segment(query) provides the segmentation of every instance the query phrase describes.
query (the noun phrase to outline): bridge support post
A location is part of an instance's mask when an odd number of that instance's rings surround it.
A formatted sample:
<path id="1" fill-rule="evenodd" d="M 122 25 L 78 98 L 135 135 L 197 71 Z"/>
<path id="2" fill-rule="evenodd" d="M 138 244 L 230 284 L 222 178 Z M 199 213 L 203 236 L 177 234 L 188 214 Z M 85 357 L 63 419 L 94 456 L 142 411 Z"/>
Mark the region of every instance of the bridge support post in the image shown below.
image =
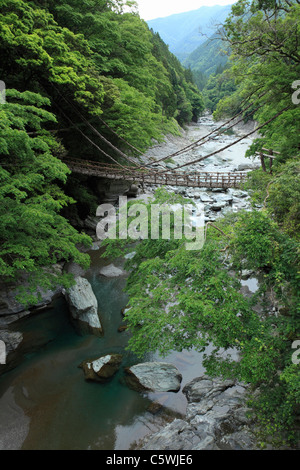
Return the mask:
<path id="1" fill-rule="evenodd" d="M 270 154 L 271 158 L 269 160 L 269 166 L 271 176 L 273 173 L 273 167 L 272 169 L 273 165 L 273 160 L 272 155 L 273 157 L 273 152 L 274 151 L 270 150 Z"/>
<path id="2" fill-rule="evenodd" d="M 261 152 L 260 154 L 261 164 L 263 171 L 266 172 L 266 169 L 264 157 L 263 153 Z"/>

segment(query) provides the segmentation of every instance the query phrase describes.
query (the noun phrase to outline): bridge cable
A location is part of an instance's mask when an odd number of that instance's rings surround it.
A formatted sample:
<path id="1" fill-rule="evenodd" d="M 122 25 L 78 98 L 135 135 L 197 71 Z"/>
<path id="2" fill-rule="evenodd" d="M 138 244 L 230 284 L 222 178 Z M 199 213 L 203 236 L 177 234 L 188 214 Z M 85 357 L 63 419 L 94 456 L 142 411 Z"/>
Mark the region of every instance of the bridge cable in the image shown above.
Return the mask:
<path id="1" fill-rule="evenodd" d="M 143 167 L 144 166 L 138 164 L 119 149 L 116 147 L 108 140 L 90 123 L 71 102 L 64 97 L 56 87 L 52 84 L 52 85 L 63 99 L 67 103 L 73 108 L 75 112 L 82 120 L 84 122 L 88 125 L 97 136 L 101 138 L 104 142 L 128 161 L 132 163 L 139 168 Z M 107 153 L 106 156 L 108 155 Z"/>
<path id="2" fill-rule="evenodd" d="M 199 147 L 207 143 L 209 139 L 199 145 L 197 144 L 211 135 L 217 133 L 216 135 L 220 135 L 223 131 L 221 130 L 241 114 L 246 112 L 254 103 L 250 103 L 249 105 L 237 114 L 234 117 L 227 121 L 216 129 L 205 136 L 204 136 L 197 141 L 182 149 L 155 162 L 156 163 L 181 154 L 193 149 L 194 148 Z M 251 96 L 258 91 L 260 87 L 254 91 L 248 96 L 243 100 L 241 104 L 250 99 Z M 244 120 L 244 117 L 225 129 L 226 130 L 230 129 Z M 264 106 L 265 103 L 252 110 L 249 115 L 251 115 L 259 109 Z M 259 99 L 266 95 L 270 91 L 267 90 L 257 97 Z M 285 88 L 284 87 L 279 90 L 284 92 Z M 207 155 L 204 159 L 212 155 Z M 177 170 L 174 169 L 170 171 Z M 246 138 L 247 136 L 243 137 Z M 179 168 L 181 167 L 176 167 Z"/>
<path id="3" fill-rule="evenodd" d="M 242 114 L 254 104 L 252 103 L 245 108 L 233 117 L 224 123 L 216 129 L 212 131 L 208 134 L 202 137 L 197 141 L 196 141 L 189 145 L 159 160 L 156 160 L 155 163 L 158 163 L 172 157 L 179 155 L 188 151 L 195 147 L 199 147 L 207 143 L 207 140 L 199 145 L 197 144 L 203 140 L 207 138 L 209 142 L 208 136 L 209 137 L 217 132 L 216 136 L 217 135 L 221 134 L 222 129 L 235 119 L 240 115 Z M 234 123 L 229 127 L 225 129 L 228 130 L 244 120 L 244 117 L 237 122 Z M 264 105 L 261 105 L 253 110 L 250 114 L 251 115 L 263 106 Z M 259 96 L 259 98 L 260 98 L 266 94 L 268 92 L 266 92 Z"/>
<path id="4" fill-rule="evenodd" d="M 112 133 L 121 140 L 125 143 L 131 148 L 137 152 L 142 156 L 144 155 L 144 152 L 143 152 L 139 149 L 134 146 L 130 143 L 124 138 L 121 136 L 106 123 L 102 118 L 98 117 L 98 118 L 102 124 L 104 124 L 111 132 Z"/>
<path id="5" fill-rule="evenodd" d="M 119 166 L 124 169 L 126 169 L 126 167 L 125 167 L 112 157 L 103 150 L 88 137 L 64 112 L 55 102 L 54 103 L 63 115 L 78 132 L 87 140 L 99 151 L 105 156 L 111 160 Z"/>
<path id="6" fill-rule="evenodd" d="M 225 150 L 236 144 L 253 134 L 273 121 L 279 117 L 282 113 L 291 108 L 291 105 L 290 105 L 283 109 L 270 119 L 246 135 L 241 137 L 237 140 L 234 142 L 229 144 L 221 149 L 215 151 L 211 153 L 210 154 L 197 159 L 191 162 L 186 163 L 176 168 L 176 170 L 199 162 Z"/>

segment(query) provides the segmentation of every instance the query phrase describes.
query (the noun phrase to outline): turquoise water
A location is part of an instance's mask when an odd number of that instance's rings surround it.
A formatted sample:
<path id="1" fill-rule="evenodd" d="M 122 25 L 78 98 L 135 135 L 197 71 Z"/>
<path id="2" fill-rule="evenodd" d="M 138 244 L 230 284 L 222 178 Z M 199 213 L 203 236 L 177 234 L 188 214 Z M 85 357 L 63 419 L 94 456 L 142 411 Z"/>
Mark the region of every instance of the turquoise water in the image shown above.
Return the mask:
<path id="1" fill-rule="evenodd" d="M 167 416 L 176 416 L 185 413 L 186 401 L 183 393 L 141 394 L 131 390 L 122 383 L 124 368 L 138 362 L 137 358 L 125 350 L 128 339 L 128 332 L 119 333 L 118 328 L 122 323 L 121 309 L 126 306 L 128 299 L 123 289 L 127 280 L 123 278 L 105 279 L 97 273 L 102 262 L 97 253 L 92 253 L 93 267 L 87 274 L 98 300 L 100 316 L 104 331 L 104 336 L 100 338 L 91 335 L 81 336 L 76 332 L 69 319 L 68 309 L 64 299 L 59 297 L 52 308 L 20 321 L 15 326 L 18 331 L 22 331 L 27 345 L 32 345 L 32 350 L 25 350 L 24 357 L 20 365 L 0 378 L 0 448 L 68 450 L 81 449 L 97 449 L 101 450 L 127 449 L 136 441 L 151 431 L 155 431 L 163 416 L 154 416 L 147 410 L 152 401 L 158 401 L 164 405 Z M 123 362 L 119 371 L 112 380 L 105 384 L 85 382 L 82 369 L 77 366 L 85 359 L 98 357 L 109 353 L 123 353 Z M 174 353 L 162 360 L 174 363 L 183 375 L 183 385 L 203 372 L 201 364 L 201 355 L 193 352 L 184 352 L 180 354 Z M 142 360 L 156 360 L 160 358 L 155 355 L 149 356 Z"/>

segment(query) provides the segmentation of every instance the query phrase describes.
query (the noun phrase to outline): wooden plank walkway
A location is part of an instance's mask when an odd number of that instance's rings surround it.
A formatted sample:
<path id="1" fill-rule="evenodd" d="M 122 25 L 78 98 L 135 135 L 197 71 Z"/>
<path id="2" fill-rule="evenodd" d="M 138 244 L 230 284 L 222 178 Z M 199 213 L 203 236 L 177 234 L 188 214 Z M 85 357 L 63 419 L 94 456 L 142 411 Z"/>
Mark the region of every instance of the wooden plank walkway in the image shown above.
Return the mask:
<path id="1" fill-rule="evenodd" d="M 69 167 L 72 172 L 84 175 L 107 178 L 109 179 L 130 181 L 134 183 L 143 183 L 161 186 L 165 185 L 174 186 L 182 186 L 198 188 L 238 188 L 247 178 L 247 173 L 237 172 L 203 172 L 187 173 L 172 171 L 157 171 L 146 168 L 138 168 L 104 164 L 86 160 L 72 159 L 63 159 L 64 163 Z"/>

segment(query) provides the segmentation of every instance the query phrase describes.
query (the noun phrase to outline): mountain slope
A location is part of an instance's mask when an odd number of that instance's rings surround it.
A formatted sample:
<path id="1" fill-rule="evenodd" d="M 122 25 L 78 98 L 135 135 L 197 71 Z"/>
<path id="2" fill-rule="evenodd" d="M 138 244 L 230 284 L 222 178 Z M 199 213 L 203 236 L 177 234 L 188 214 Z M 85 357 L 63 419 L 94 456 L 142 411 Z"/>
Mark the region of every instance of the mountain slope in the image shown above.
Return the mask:
<path id="1" fill-rule="evenodd" d="M 224 6 L 216 5 L 211 7 L 202 7 L 196 10 L 173 15 L 163 18 L 154 19 L 147 22 L 148 26 L 160 35 L 164 42 L 169 45 L 170 51 L 173 53 L 182 61 L 199 46 L 207 40 L 207 38 L 214 34 L 216 26 L 224 21 L 231 9 L 231 5 Z"/>
<path id="2" fill-rule="evenodd" d="M 228 53 L 227 49 L 221 39 L 218 38 L 216 34 L 211 37 L 203 43 L 183 60 L 183 65 L 187 68 L 189 68 L 194 71 L 200 71 L 208 76 L 216 72 L 218 66 L 223 66 L 227 63 L 228 59 Z"/>

